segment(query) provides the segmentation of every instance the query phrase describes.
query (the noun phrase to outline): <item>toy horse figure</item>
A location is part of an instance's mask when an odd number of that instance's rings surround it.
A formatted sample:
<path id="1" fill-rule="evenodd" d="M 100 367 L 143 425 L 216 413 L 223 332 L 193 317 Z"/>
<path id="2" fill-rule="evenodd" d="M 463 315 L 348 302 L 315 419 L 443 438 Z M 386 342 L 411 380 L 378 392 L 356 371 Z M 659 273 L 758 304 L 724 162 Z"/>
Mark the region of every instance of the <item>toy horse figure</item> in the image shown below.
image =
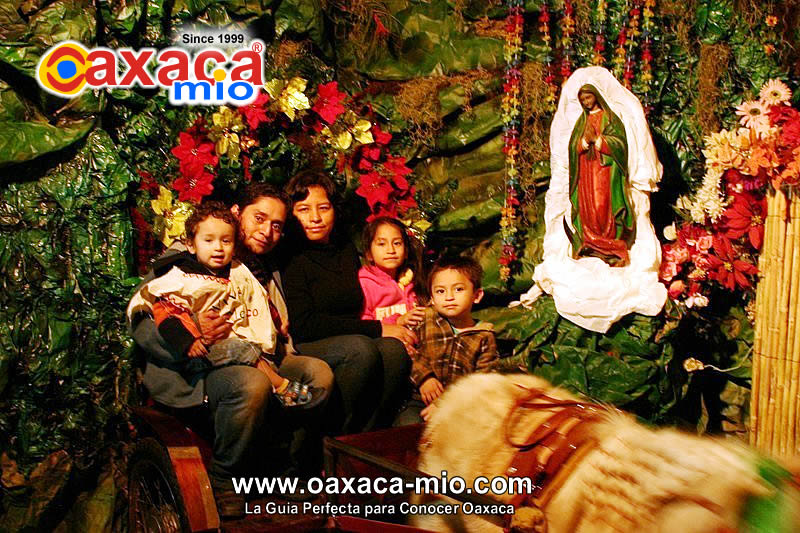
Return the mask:
<path id="1" fill-rule="evenodd" d="M 800 531 L 800 490 L 797 477 L 738 441 L 693 436 L 670 429 L 653 430 L 636 423 L 632 417 L 610 407 L 585 402 L 535 376 L 487 374 L 464 377 L 445 391 L 422 436 L 419 469 L 436 476 L 446 470 L 448 477 L 461 476 L 470 488 L 476 477 L 527 476 L 533 488 L 532 493 L 495 495 L 497 501 L 515 504 L 515 515 L 508 517 L 507 530 L 555 533 L 627 532 L 714 533 L 743 531 L 782 533 Z M 447 516 L 419 515 L 412 518 L 414 525 L 435 531 L 503 532 L 502 528 L 476 515 L 460 514 Z"/>

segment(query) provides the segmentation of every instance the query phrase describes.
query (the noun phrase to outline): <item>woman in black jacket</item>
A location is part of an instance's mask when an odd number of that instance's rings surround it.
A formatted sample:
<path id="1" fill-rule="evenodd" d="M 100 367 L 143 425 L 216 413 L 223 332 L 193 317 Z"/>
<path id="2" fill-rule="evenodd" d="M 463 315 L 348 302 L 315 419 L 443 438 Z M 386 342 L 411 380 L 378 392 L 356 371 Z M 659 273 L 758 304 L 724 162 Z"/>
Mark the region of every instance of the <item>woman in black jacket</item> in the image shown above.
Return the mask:
<path id="1" fill-rule="evenodd" d="M 300 353 L 321 358 L 332 368 L 340 395 L 340 412 L 331 422 L 334 432 L 352 433 L 390 424 L 396 409 L 408 391 L 408 379 L 411 361 L 406 350 L 412 350 L 417 339 L 412 331 L 402 326 L 360 319 L 364 298 L 357 275 L 361 265 L 355 246 L 339 232 L 334 231 L 336 210 L 334 203 L 335 185 L 324 173 L 311 171 L 294 176 L 285 188 L 293 203 L 292 211 L 294 222 L 299 228 L 295 252 L 286 267 L 283 276 L 290 319 L 290 330 Z"/>

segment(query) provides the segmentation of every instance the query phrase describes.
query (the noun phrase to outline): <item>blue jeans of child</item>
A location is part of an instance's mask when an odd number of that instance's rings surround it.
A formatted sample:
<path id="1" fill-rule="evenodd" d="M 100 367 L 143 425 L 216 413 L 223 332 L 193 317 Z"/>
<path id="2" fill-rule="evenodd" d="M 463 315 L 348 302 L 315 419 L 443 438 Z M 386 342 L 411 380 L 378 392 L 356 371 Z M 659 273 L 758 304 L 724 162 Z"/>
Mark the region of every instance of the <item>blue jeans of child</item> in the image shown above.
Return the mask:
<path id="1" fill-rule="evenodd" d="M 335 433 L 354 433 L 390 425 L 397 410 L 409 393 L 409 379 L 411 361 L 402 343 L 394 338 L 372 338 L 362 335 L 341 335 L 298 345 L 297 349 L 302 353 L 317 357 L 327 363 L 333 371 L 335 379 L 334 395 L 329 404 L 330 415 L 328 431 Z"/>

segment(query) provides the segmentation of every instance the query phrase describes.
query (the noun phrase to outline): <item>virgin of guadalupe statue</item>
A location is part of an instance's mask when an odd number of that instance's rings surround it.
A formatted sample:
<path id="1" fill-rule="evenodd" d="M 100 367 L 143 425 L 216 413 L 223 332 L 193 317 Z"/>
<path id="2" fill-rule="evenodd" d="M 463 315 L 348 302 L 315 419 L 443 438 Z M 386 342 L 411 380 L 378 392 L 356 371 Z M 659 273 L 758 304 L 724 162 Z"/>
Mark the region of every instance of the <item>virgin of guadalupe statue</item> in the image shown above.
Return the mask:
<path id="1" fill-rule="evenodd" d="M 565 222 L 564 227 L 572 244 L 573 257 L 598 257 L 612 266 L 623 266 L 629 263 L 628 250 L 635 236 L 633 211 L 627 198 L 627 140 L 623 124 L 606 103 L 595 87 L 586 83 L 578 90 L 578 98 L 583 110 L 572 131 L 569 143 L 569 190 L 572 207 L 571 219 L 575 232 Z"/>
<path id="2" fill-rule="evenodd" d="M 661 311 L 668 293 L 658 279 L 661 249 L 649 217 L 650 207 L 649 193 L 655 191 L 662 172 L 641 104 L 635 96 L 618 82 L 609 71 L 601 67 L 588 67 L 576 70 L 564 84 L 550 131 L 551 177 L 545 200 L 545 235 L 543 245 L 543 260 L 534 271 L 534 287 L 520 298 L 521 305 L 528 306 L 543 292 L 551 294 L 560 315 L 589 330 L 605 333 L 619 318 L 634 312 L 652 316 Z"/>

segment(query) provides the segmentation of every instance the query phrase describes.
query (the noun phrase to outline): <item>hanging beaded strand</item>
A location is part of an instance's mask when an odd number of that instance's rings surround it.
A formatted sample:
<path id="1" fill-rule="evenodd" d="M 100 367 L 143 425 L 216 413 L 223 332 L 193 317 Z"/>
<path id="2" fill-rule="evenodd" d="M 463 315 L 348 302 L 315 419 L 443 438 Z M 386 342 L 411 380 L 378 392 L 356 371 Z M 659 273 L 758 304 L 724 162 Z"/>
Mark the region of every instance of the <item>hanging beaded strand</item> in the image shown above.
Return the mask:
<path id="1" fill-rule="evenodd" d="M 652 107 L 650 99 L 650 93 L 652 86 L 653 77 L 652 72 L 652 63 L 653 57 L 651 48 L 654 25 L 653 19 L 656 0 L 644 0 L 642 30 L 643 43 L 641 57 L 641 69 L 640 80 L 642 88 L 642 97 L 645 113 L 648 115 Z"/>
<path id="2" fill-rule="evenodd" d="M 545 72 L 545 80 L 548 90 L 546 98 L 547 106 L 548 111 L 555 111 L 558 91 L 558 87 L 555 82 L 556 77 L 552 63 L 553 57 L 553 50 L 551 46 L 551 39 L 549 21 L 550 23 L 550 16 L 546 0 L 542 2 L 538 19 L 539 24 L 538 28 L 543 42 L 547 49 L 544 62 Z"/>
<path id="3" fill-rule="evenodd" d="M 598 0 L 595 12 L 595 41 L 593 51 L 592 65 L 603 66 L 605 62 L 604 54 L 606 49 L 606 40 L 605 36 L 606 26 L 606 11 L 607 5 L 606 0 Z"/>
<path id="4" fill-rule="evenodd" d="M 626 42 L 627 48 L 623 78 L 623 84 L 629 91 L 632 87 L 633 80 L 635 75 L 634 70 L 634 64 L 636 52 L 637 38 L 642 34 L 639 25 L 639 21 L 641 14 L 641 0 L 634 0 L 629 13 L 627 30 L 626 34 L 627 40 Z"/>
<path id="5" fill-rule="evenodd" d="M 517 164 L 517 157 L 519 153 L 520 109 L 520 87 L 521 75 L 519 66 L 522 47 L 523 17 L 522 0 L 508 0 L 508 14 L 506 20 L 506 41 L 504 49 L 504 57 L 506 61 L 504 92 L 502 103 L 503 119 L 505 166 L 505 193 L 504 206 L 501 212 L 500 230 L 502 242 L 502 251 L 499 260 L 500 279 L 504 282 L 510 280 L 512 265 L 517 261 L 517 230 L 519 201 L 518 197 L 519 183 L 519 172 Z"/>
<path id="6" fill-rule="evenodd" d="M 564 0 L 564 11 L 561 23 L 561 36 L 562 56 L 560 73 L 562 80 L 565 80 L 572 74 L 573 36 L 575 32 L 575 24 L 574 7 L 571 0 Z"/>

